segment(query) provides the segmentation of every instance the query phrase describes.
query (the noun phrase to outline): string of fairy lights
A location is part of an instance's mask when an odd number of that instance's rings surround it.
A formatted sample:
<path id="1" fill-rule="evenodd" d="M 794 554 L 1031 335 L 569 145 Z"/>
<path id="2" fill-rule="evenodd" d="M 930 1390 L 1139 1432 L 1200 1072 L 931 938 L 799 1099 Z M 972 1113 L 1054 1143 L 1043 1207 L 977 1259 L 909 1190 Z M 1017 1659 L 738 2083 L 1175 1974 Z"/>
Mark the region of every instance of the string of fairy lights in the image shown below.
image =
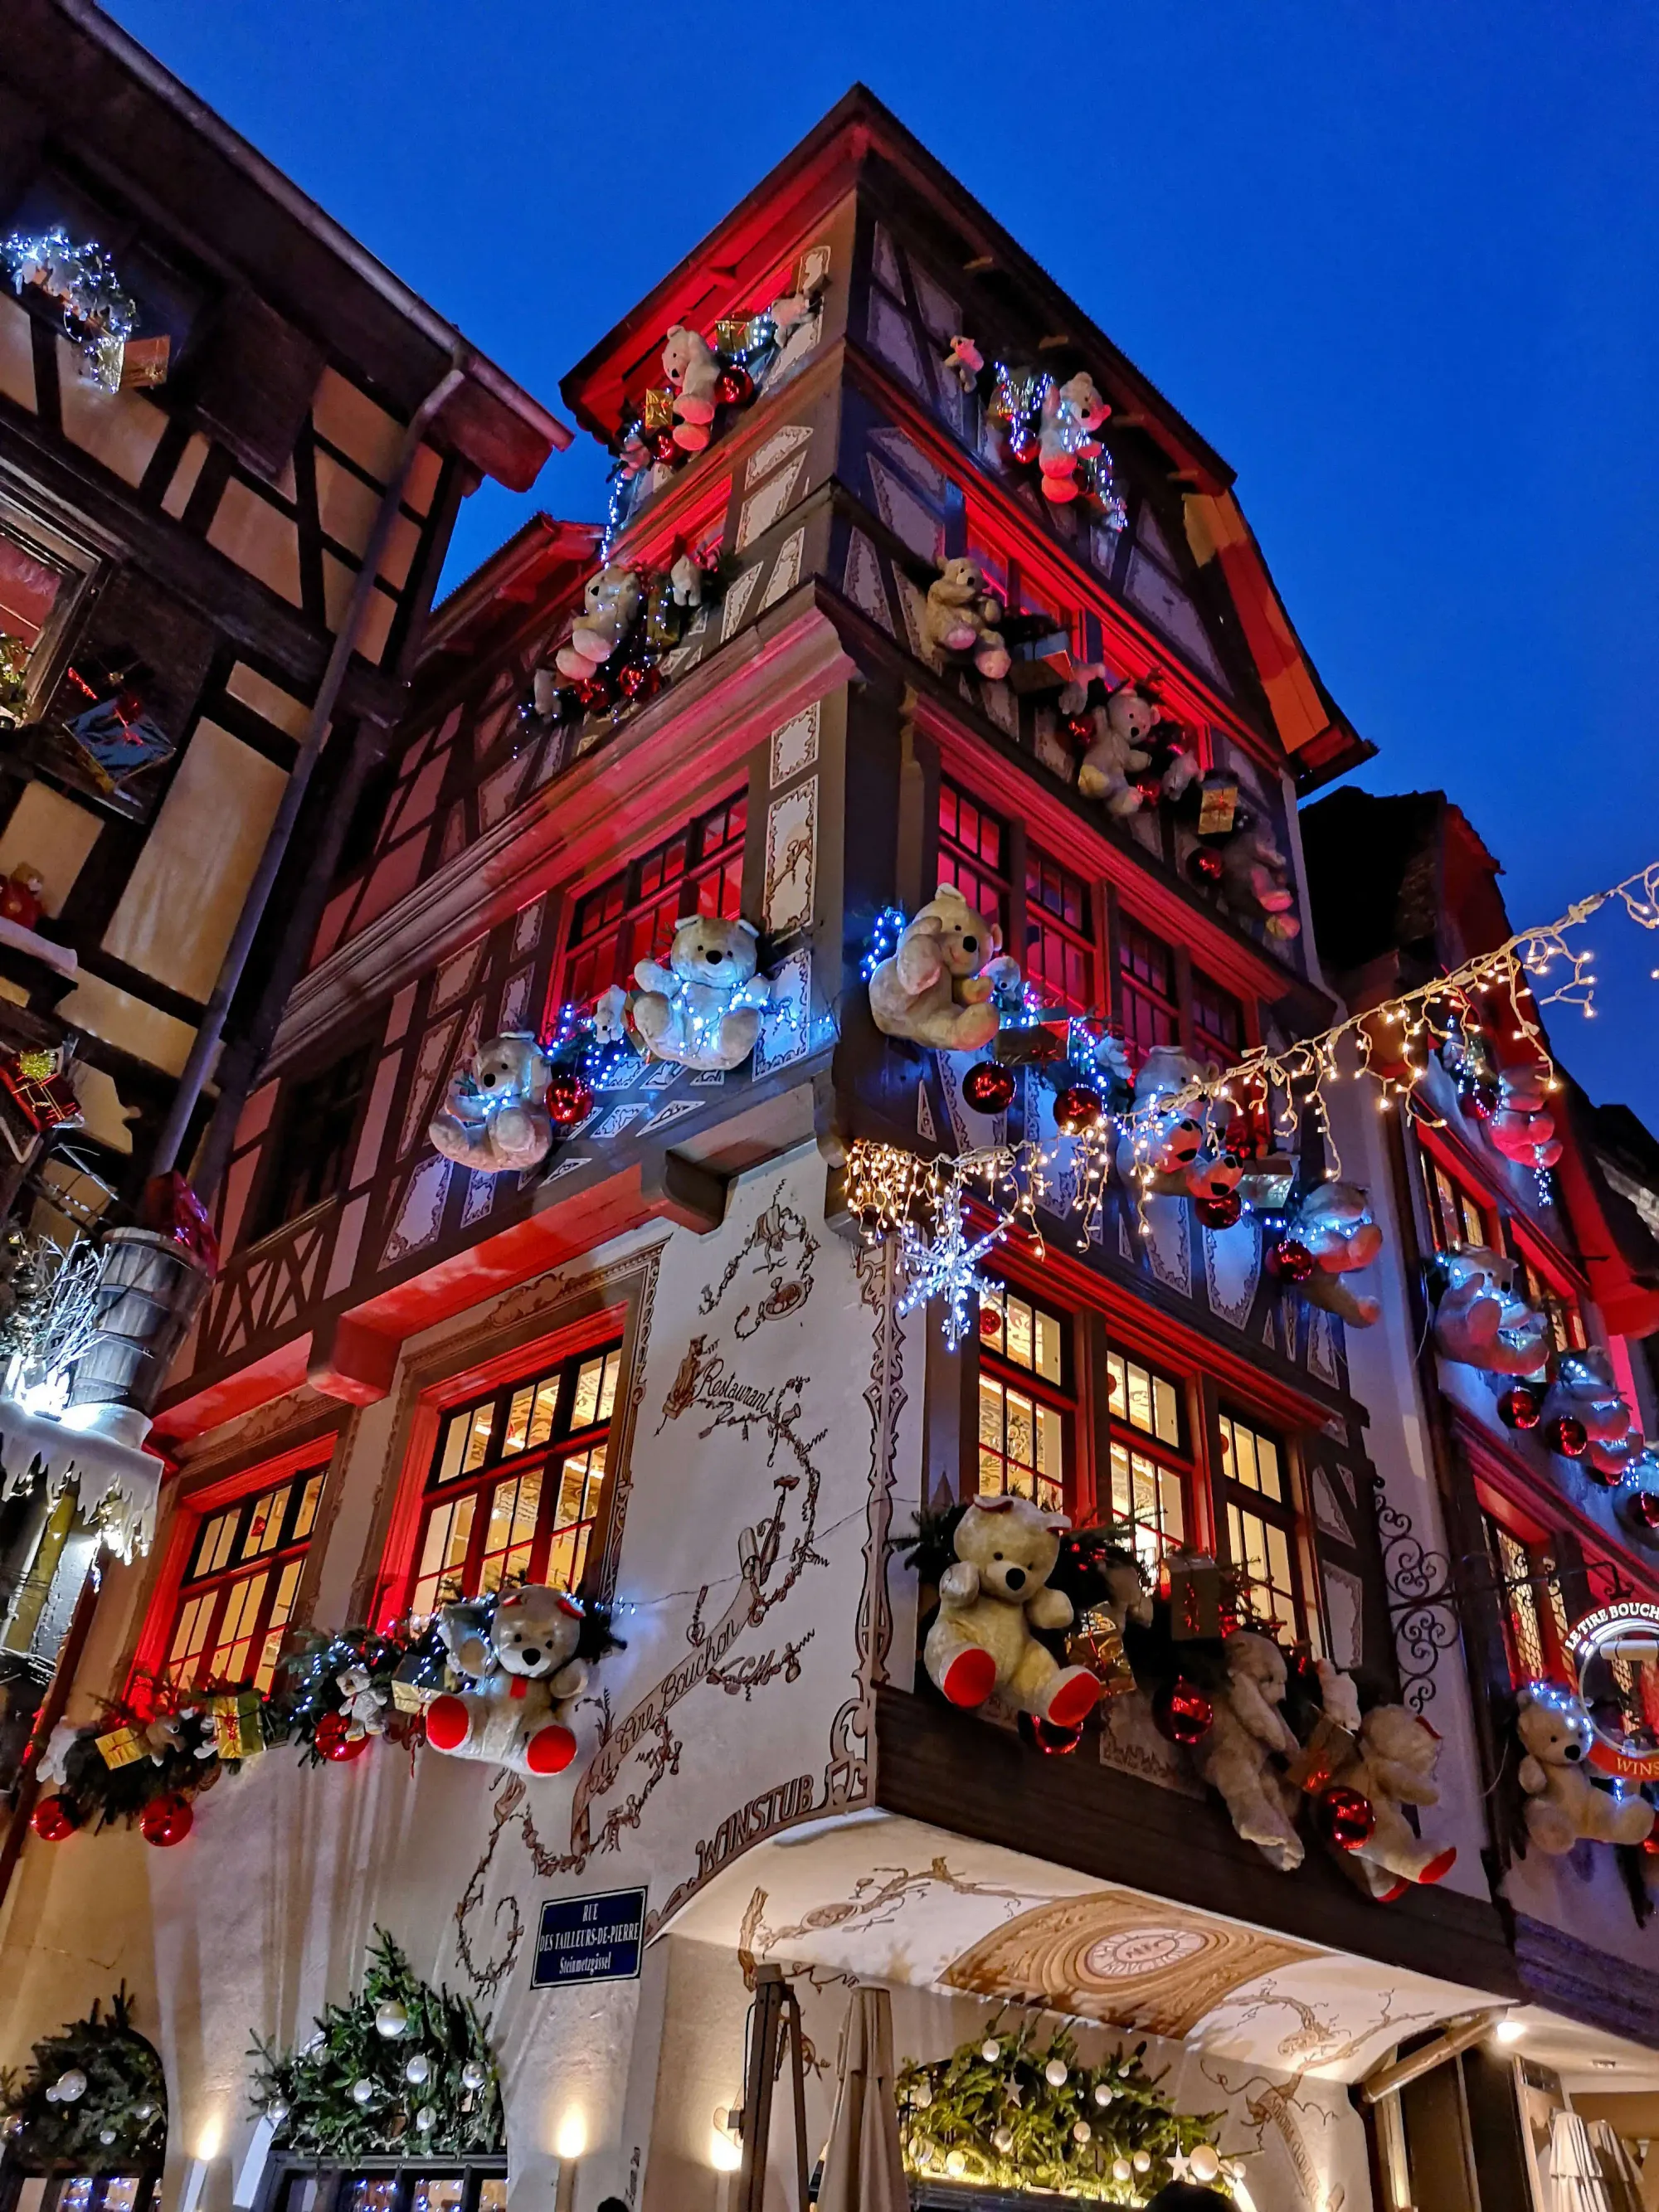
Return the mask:
<path id="1" fill-rule="evenodd" d="M 1326 1093 L 1335 1082 L 1374 1082 L 1379 1114 L 1399 1109 L 1431 1127 L 1444 1126 L 1420 1088 L 1432 1054 L 1449 1041 L 1507 1020 L 1506 1047 L 1530 1048 L 1532 1068 L 1546 1092 L 1559 1091 L 1561 1080 L 1541 1027 L 1543 1007 L 1573 1006 L 1588 1019 L 1595 1016 L 1595 951 L 1568 940 L 1609 907 L 1647 931 L 1659 931 L 1659 860 L 1606 888 L 1574 901 L 1557 921 L 1518 930 L 1498 947 L 1308 1037 L 1256 1047 L 1220 1073 L 1198 1072 L 1153 1103 L 1099 1113 L 1079 1126 L 926 1159 L 900 1146 L 862 1138 L 849 1144 L 845 1171 L 847 1200 L 869 1243 L 897 1235 L 904 1285 L 900 1311 L 939 1298 L 946 1338 L 954 1348 L 968 1332 L 977 1302 L 1000 1295 L 980 1263 L 1016 1227 L 1042 1253 L 1039 1206 L 1073 1225 L 1081 1249 L 1097 1231 L 1114 1160 L 1132 1195 L 1141 1236 L 1152 1234 L 1144 1207 L 1158 1178 L 1153 1157 L 1170 1123 L 1186 1117 L 1213 1134 L 1244 1101 L 1269 1101 L 1273 1136 L 1292 1150 L 1308 1126 L 1322 1139 L 1325 1182 L 1340 1178 L 1342 1163 Z M 969 1235 L 974 1200 L 994 1215 L 989 1229 Z M 1525 1063 L 1525 1048 L 1505 1057 Z"/>

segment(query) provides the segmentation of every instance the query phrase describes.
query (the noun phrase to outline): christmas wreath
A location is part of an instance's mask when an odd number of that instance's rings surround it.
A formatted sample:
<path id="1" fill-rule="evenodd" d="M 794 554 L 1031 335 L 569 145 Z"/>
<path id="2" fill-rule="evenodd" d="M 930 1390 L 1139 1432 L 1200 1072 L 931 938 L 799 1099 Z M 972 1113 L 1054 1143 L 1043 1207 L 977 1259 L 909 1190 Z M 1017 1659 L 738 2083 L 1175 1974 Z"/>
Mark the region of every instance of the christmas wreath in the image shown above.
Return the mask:
<path id="1" fill-rule="evenodd" d="M 136 2164 L 160 2164 L 167 2136 L 167 2096 L 162 2064 L 154 2047 L 131 2027 L 131 2004 L 123 1984 L 112 1998 L 106 2015 L 95 2000 L 88 2016 L 35 2043 L 27 2073 L 0 2072 L 0 2106 L 8 2150 L 28 2166 L 71 2166 L 79 2172 L 130 2172 Z"/>

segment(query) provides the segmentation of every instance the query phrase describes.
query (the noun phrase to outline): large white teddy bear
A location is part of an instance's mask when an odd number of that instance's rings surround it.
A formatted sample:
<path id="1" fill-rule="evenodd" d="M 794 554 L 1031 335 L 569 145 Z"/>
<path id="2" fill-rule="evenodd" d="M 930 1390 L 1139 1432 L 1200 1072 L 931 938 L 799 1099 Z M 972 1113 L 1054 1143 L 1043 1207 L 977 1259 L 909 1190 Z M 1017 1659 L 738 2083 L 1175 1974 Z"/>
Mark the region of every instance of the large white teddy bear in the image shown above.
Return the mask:
<path id="1" fill-rule="evenodd" d="M 1554 1346 L 1549 1319 L 1532 1307 L 1512 1287 L 1515 1261 L 1485 1247 L 1467 1247 L 1444 1254 L 1437 1265 L 1444 1285 L 1435 1314 L 1434 1340 L 1437 1351 L 1447 1358 L 1491 1373 L 1515 1376 L 1534 1375 L 1544 1367 Z"/>
<path id="2" fill-rule="evenodd" d="M 1214 1697 L 1212 1728 L 1194 1748 L 1194 1760 L 1201 1778 L 1222 1796 L 1237 1833 L 1256 1848 L 1278 1871 L 1290 1872 L 1302 1863 L 1305 1850 L 1291 1818 L 1297 1794 L 1271 1762 L 1273 1754 L 1293 1758 L 1300 1746 L 1279 1709 L 1288 1684 L 1285 1656 L 1269 1638 L 1249 1631 L 1238 1631 L 1224 1640 L 1227 1680 Z"/>
<path id="3" fill-rule="evenodd" d="M 586 1668 L 575 1657 L 584 1616 L 565 1593 L 544 1586 L 527 1586 L 501 1598 L 486 1635 L 471 1605 L 445 1607 L 440 1626 L 453 1663 L 474 1686 L 465 1692 L 443 1692 L 425 1708 L 425 1737 L 434 1749 L 453 1756 L 507 1766 L 520 1772 L 544 1777 L 562 1771 L 575 1756 L 576 1740 L 568 1723 L 571 1709 L 586 1685 Z"/>
<path id="4" fill-rule="evenodd" d="M 450 1080 L 445 1103 L 428 1127 L 428 1138 L 439 1153 L 470 1168 L 490 1174 L 533 1168 L 545 1155 L 552 1142 L 552 1124 L 544 1102 L 551 1073 L 550 1063 L 528 1033 L 509 1033 L 489 1040 L 477 1049 L 469 1068 L 458 1070 Z"/>
<path id="5" fill-rule="evenodd" d="M 1101 1682 L 1086 1667 L 1061 1665 L 1031 1632 L 1060 1632 L 1072 1626 L 1074 1611 L 1069 1598 L 1046 1585 L 1058 1558 L 1060 1534 L 1071 1526 L 1066 1516 L 1045 1512 L 1027 1498 L 1012 1494 L 977 1498 L 963 1514 L 955 1534 L 956 1562 L 941 1576 L 939 1611 L 924 1644 L 924 1659 L 932 1680 L 951 1703 L 962 1707 L 981 1706 L 995 1691 L 1009 1704 L 1062 1729 L 1078 1728 L 1100 1696 Z"/>
<path id="6" fill-rule="evenodd" d="M 1000 983 L 1018 979 L 1016 964 L 1001 954 L 1000 928 L 978 914 L 954 886 L 943 885 L 906 927 L 894 954 L 877 965 L 869 982 L 869 1001 L 876 1026 L 885 1034 L 942 1050 L 975 1052 L 991 1042 L 1000 1024 L 992 994 Z"/>
<path id="7" fill-rule="evenodd" d="M 556 653 L 556 665 L 560 672 L 577 681 L 587 680 L 611 655 L 636 618 L 641 605 L 640 579 L 631 568 L 613 565 L 600 570 L 586 582 L 584 596 L 584 613 L 574 627 L 570 639 Z"/>
<path id="8" fill-rule="evenodd" d="M 675 931 L 666 966 L 649 958 L 637 963 L 634 975 L 640 991 L 629 1001 L 629 1021 L 651 1057 L 702 1071 L 730 1071 L 751 1054 L 758 1031 L 761 1008 L 768 1002 L 771 985 L 757 973 L 757 932 L 748 921 L 697 915 L 682 921 Z"/>
<path id="9" fill-rule="evenodd" d="M 1331 1786 L 1357 1791 L 1371 1807 L 1375 1822 L 1369 1839 L 1354 1850 L 1334 1849 L 1333 1855 L 1357 1885 L 1378 1902 L 1394 1902 L 1409 1884 L 1433 1885 L 1444 1878 L 1456 1861 L 1456 1847 L 1425 1842 L 1412 1828 L 1401 1808 L 1407 1804 L 1426 1808 L 1438 1804 L 1439 1792 L 1434 1777 L 1441 1740 L 1430 1725 L 1401 1705 L 1375 1706 L 1358 1724 L 1354 1754 L 1337 1765 L 1331 1776 Z"/>
<path id="10" fill-rule="evenodd" d="M 1093 434 L 1103 424 L 1111 411 L 1087 371 L 1079 372 L 1063 384 L 1049 383 L 1042 404 L 1039 451 L 1042 490 L 1048 500 L 1061 504 L 1077 497 L 1076 473 L 1080 459 L 1097 453 L 1101 445 Z"/>
<path id="11" fill-rule="evenodd" d="M 1285 1232 L 1285 1243 L 1298 1245 L 1315 1261 L 1314 1272 L 1297 1285 L 1305 1301 L 1335 1314 L 1351 1327 L 1369 1328 L 1379 1320 L 1382 1308 L 1376 1297 L 1353 1292 L 1341 1278 L 1367 1267 L 1381 1251 L 1384 1238 L 1364 1188 L 1341 1180 L 1317 1182 L 1304 1195 Z"/>
<path id="12" fill-rule="evenodd" d="M 1548 1856 L 1565 1856 L 1582 1837 L 1619 1844 L 1644 1842 L 1654 1825 L 1654 1808 L 1644 1797 L 1597 1787 L 1585 1770 L 1595 1730 L 1588 1710 L 1575 1693 L 1559 1685 L 1537 1680 L 1522 1690 L 1518 1698 L 1517 1732 L 1523 1752 L 1517 1778 L 1528 1798 L 1524 1818 L 1531 1840 Z"/>
<path id="13" fill-rule="evenodd" d="M 1135 1078 L 1132 1125 L 1121 1139 L 1116 1157 L 1119 1173 L 1127 1182 L 1136 1181 L 1150 1194 L 1187 1195 L 1190 1189 L 1189 1177 L 1205 1149 L 1205 1128 L 1191 1112 L 1170 1103 L 1203 1079 L 1204 1070 L 1176 1047 L 1157 1046 L 1149 1049 Z"/>
<path id="14" fill-rule="evenodd" d="M 701 452 L 708 445 L 718 403 L 719 360 L 702 336 L 684 325 L 676 325 L 668 331 L 662 356 L 663 371 L 674 394 L 674 442 L 689 453 Z"/>

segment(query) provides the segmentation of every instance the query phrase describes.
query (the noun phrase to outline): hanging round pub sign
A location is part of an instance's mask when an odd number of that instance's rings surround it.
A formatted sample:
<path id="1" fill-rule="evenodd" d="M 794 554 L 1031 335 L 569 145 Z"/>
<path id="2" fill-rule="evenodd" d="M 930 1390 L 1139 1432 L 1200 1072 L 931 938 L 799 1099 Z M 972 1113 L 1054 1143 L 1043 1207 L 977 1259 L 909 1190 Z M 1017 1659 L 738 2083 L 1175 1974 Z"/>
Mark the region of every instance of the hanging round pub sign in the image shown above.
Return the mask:
<path id="1" fill-rule="evenodd" d="M 1583 1617 L 1572 1630 L 1568 1649 L 1577 1675 L 1580 1697 L 1591 1718 L 1595 1734 L 1588 1759 L 1599 1771 L 1637 1782 L 1659 1782 L 1659 1607 L 1631 1601 L 1602 1607 Z"/>

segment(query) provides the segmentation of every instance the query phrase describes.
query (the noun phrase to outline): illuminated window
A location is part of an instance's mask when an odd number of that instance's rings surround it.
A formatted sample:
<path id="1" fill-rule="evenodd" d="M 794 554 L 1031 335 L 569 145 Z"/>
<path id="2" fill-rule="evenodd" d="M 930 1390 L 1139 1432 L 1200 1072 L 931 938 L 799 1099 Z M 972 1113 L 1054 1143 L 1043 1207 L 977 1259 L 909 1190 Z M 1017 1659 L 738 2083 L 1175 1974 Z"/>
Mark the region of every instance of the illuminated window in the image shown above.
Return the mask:
<path id="1" fill-rule="evenodd" d="M 442 1422 L 427 1485 L 410 1610 L 425 1616 L 447 1600 L 487 1594 L 508 1583 L 545 1583 L 573 1590 L 580 1583 L 601 1492 L 621 1360 L 619 1343 L 569 1356 L 557 1364 L 447 1413 Z"/>
<path id="2" fill-rule="evenodd" d="M 508 2191 L 505 2163 L 499 2154 L 450 2162 L 436 2160 L 398 2163 L 391 2160 L 377 2160 L 372 2171 L 320 2169 L 314 2160 L 289 2162 L 278 2153 L 273 2180 L 263 2199 L 270 2212 L 505 2212 Z"/>
<path id="3" fill-rule="evenodd" d="M 1555 1560 L 1545 1544 L 1523 1541 L 1491 1515 L 1482 1515 L 1497 1574 L 1507 1656 L 1514 1686 L 1558 1674 L 1570 1627 Z"/>
<path id="4" fill-rule="evenodd" d="M 1029 847 L 1025 871 L 1025 974 L 1044 1003 L 1083 1015 L 1091 1012 L 1097 1001 L 1091 892 L 1086 882 L 1036 849 Z"/>
<path id="5" fill-rule="evenodd" d="M 985 1303 L 980 1358 L 978 1433 L 978 1489 L 981 1495 L 1020 1494 L 1056 1512 L 1065 1510 L 1066 1478 L 1073 1449 L 1074 1395 L 1070 1385 L 1070 1321 L 1008 1288 L 996 1306 Z"/>
<path id="6" fill-rule="evenodd" d="M 1243 1010 L 1237 1000 L 1211 979 L 1194 969 L 1191 983 L 1192 1019 L 1194 1054 L 1201 1060 L 1211 1060 L 1224 1069 L 1238 1061 L 1246 1048 Z"/>
<path id="7" fill-rule="evenodd" d="M 40 711 L 60 670 L 75 610 L 94 562 L 91 556 L 0 489 L 0 636 L 16 641 L 29 694 L 28 704 L 17 714 L 20 720 Z"/>
<path id="8" fill-rule="evenodd" d="M 1578 1301 L 1571 1293 L 1561 1291 L 1534 1266 L 1523 1251 L 1518 1255 L 1518 1265 L 1528 1303 L 1549 1321 L 1556 1351 L 1583 1350 L 1589 1341 Z"/>
<path id="9" fill-rule="evenodd" d="M 575 900 L 571 920 L 558 1002 L 588 1007 L 609 985 L 630 983 L 638 961 L 665 958 L 679 921 L 697 914 L 735 919 L 740 911 L 747 796 L 738 793 Z"/>
<path id="10" fill-rule="evenodd" d="M 323 1468 L 301 1473 L 200 1518 L 179 1592 L 165 1662 L 166 1677 L 173 1686 L 269 1687 L 289 1620 L 325 1480 Z"/>
<path id="11" fill-rule="evenodd" d="M 1180 1018 L 1175 955 L 1173 950 L 1126 915 L 1120 919 L 1117 1018 L 1132 1059 L 1137 1066 L 1154 1047 L 1176 1045 L 1180 1039 Z"/>
<path id="12" fill-rule="evenodd" d="M 940 781 L 937 882 L 957 888 L 970 907 L 988 920 L 994 920 L 1006 938 L 1010 923 L 1010 885 L 1007 872 L 1007 832 L 1002 822 L 947 779 Z"/>
<path id="13" fill-rule="evenodd" d="M 1421 1155 L 1425 1168 L 1432 1238 L 1437 1250 L 1445 1251 L 1455 1246 L 1487 1247 L 1491 1241 L 1487 1220 L 1482 1208 L 1433 1155 L 1425 1151 Z"/>
<path id="14" fill-rule="evenodd" d="M 1219 1420 L 1221 1450 L 1220 1503 L 1224 1504 L 1230 1564 L 1245 1578 L 1242 1601 L 1247 1612 L 1266 1624 L 1275 1624 L 1293 1639 L 1303 1635 L 1303 1607 L 1297 1565 L 1296 1513 L 1283 1455 L 1275 1439 L 1224 1412 Z"/>
<path id="15" fill-rule="evenodd" d="M 1109 1448 L 1110 1518 L 1133 1525 L 1133 1545 L 1138 1557 L 1153 1577 L 1164 1553 L 1183 1543 L 1185 1529 L 1185 1468 L 1180 1462 L 1182 1442 L 1180 1391 L 1173 1381 L 1114 1348 L 1106 1356 L 1111 1438 Z"/>

